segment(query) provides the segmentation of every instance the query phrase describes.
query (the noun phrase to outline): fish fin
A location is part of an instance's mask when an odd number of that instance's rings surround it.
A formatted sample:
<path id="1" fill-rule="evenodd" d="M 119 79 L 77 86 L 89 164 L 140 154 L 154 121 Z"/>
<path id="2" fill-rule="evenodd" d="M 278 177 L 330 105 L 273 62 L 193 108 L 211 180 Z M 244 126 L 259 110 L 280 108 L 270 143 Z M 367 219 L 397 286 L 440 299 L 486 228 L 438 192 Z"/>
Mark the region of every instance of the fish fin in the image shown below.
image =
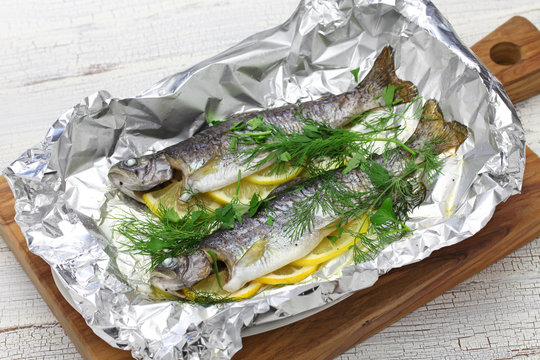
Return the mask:
<path id="1" fill-rule="evenodd" d="M 432 144 L 434 152 L 438 154 L 455 147 L 457 148 L 464 142 L 468 135 L 468 130 L 466 126 L 455 121 L 449 122 L 445 121 L 441 110 L 436 100 L 430 99 L 425 104 L 421 118 L 415 131 L 408 141 L 409 145 L 412 149 L 419 150 L 428 142 Z"/>
<path id="2" fill-rule="evenodd" d="M 412 82 L 399 79 L 396 74 L 394 61 L 393 50 L 391 46 L 385 46 L 377 58 L 372 68 L 365 78 L 360 82 L 357 88 L 361 88 L 366 86 L 366 84 L 372 84 L 371 86 L 379 87 L 382 91 L 387 85 L 392 84 L 397 88 L 396 93 L 396 98 L 400 99 L 404 102 L 411 102 L 417 97 L 418 91 L 416 87 Z"/>
<path id="3" fill-rule="evenodd" d="M 268 240 L 262 239 L 255 242 L 238 261 L 234 266 L 246 267 L 254 263 L 262 257 L 265 251 Z"/>

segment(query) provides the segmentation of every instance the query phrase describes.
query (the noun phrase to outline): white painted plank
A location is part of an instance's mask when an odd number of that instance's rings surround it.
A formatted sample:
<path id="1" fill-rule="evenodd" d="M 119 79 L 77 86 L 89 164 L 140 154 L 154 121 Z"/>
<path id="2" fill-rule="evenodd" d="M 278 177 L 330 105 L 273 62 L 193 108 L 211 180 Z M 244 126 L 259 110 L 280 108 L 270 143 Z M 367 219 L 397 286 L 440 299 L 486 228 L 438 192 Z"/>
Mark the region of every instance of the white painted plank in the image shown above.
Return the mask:
<path id="1" fill-rule="evenodd" d="M 104 88 L 116 97 L 134 96 L 167 75 L 180 71 L 226 49 L 252 34 L 278 25 L 288 18 L 296 6 L 296 0 L 259 1 L 224 3 L 218 0 L 194 1 L 166 1 L 154 2 L 146 0 L 133 1 L 95 2 L 79 1 L 71 3 L 60 1 L 0 2 L 0 13 L 5 17 L 0 23 L 0 71 L 4 85 L 0 90 L 0 108 L 3 128 L 0 146 L 0 168 L 4 167 L 26 149 L 41 140 L 48 128 L 56 118 L 84 97 Z"/>
<path id="2" fill-rule="evenodd" d="M 117 97 L 133 96 L 164 76 L 181 70 L 223 50 L 255 32 L 277 25 L 286 19 L 296 6 L 296 0 L 223 1 L 215 0 L 152 1 L 148 0 L 92 1 L 27 0 L 23 1 L 0 1 L 0 76 L 3 85 L 0 89 L 0 167 L 4 167 L 20 153 L 41 139 L 53 120 L 83 97 L 104 88 Z M 540 312 L 539 268 L 540 244 L 537 240 L 424 306 L 338 358 L 342 360 L 363 359 L 481 359 L 523 357 L 540 358 L 539 324 Z M 0 287 L 6 291 L 0 291 L 0 359 L 79 359 L 79 355 L 4 243 L 0 240 Z M 524 15 L 540 27 L 540 5 L 537 0 L 433 0 L 468 46 L 473 44 L 513 15 Z M 520 104 L 517 108 L 526 130 L 529 144 L 540 155 L 540 96 Z"/>
<path id="3" fill-rule="evenodd" d="M 0 296 L 0 329 L 31 326 L 37 323 L 42 324 L 53 323 L 57 320 L 48 309 L 42 306 L 43 300 L 35 288 L 29 280 L 26 274 L 5 243 L 1 240 L 0 245 L 0 275 L 0 286 L 3 296 Z"/>
<path id="4" fill-rule="evenodd" d="M 76 350 L 60 325 L 56 323 L 29 326 L 0 330 L 0 359 L 11 360 L 17 359 L 54 360 L 71 360 L 82 359 L 81 355 Z"/>
<path id="5" fill-rule="evenodd" d="M 535 359 L 540 358 L 540 293 L 540 261 L 540 243 L 537 239 L 461 284 L 418 309 L 409 315 L 378 333 L 363 343 L 348 350 L 337 359 L 341 360 L 366 359 L 501 359 L 527 357 Z"/>

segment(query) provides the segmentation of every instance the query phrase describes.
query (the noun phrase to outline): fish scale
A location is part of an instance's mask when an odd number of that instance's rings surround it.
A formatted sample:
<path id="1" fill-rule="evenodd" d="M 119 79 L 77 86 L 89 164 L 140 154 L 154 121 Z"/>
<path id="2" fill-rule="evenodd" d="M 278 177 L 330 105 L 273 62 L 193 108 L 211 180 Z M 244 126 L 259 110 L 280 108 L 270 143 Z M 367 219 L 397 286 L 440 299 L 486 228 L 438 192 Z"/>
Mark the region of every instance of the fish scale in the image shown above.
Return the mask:
<path id="1" fill-rule="evenodd" d="M 205 257 L 200 255 L 209 250 L 213 251 L 227 266 L 229 277 L 223 287 L 226 291 L 233 292 L 241 288 L 248 282 L 272 272 L 307 255 L 319 244 L 322 239 L 334 230 L 330 225 L 339 218 L 331 211 L 316 211 L 312 216 L 312 227 L 295 238 L 291 238 L 289 225 L 295 210 L 302 200 L 312 197 L 316 194 L 331 201 L 330 195 L 323 186 L 325 180 L 319 177 L 307 180 L 301 188 L 296 188 L 298 180 L 293 181 L 291 185 L 284 184 L 277 188 L 275 197 L 268 202 L 267 209 L 275 219 L 273 226 L 267 223 L 267 213 L 260 210 L 254 217 L 244 216 L 241 223 L 237 223 L 233 230 L 219 230 L 205 238 L 200 245 L 200 251 L 197 256 L 198 268 L 201 274 L 208 274 L 213 266 L 209 257 Z M 467 136 L 467 128 L 456 122 L 445 122 L 436 101 L 430 100 L 425 104 L 422 116 L 414 133 L 407 142 L 412 150 L 420 150 L 426 142 L 435 140 L 435 152 L 439 154 L 451 148 L 460 146 Z M 195 263 L 182 256 L 179 261 L 173 262 L 173 266 L 159 266 L 152 272 L 151 281 L 153 285 L 165 291 L 174 291 L 191 285 L 205 277 L 198 278 L 184 266 Z M 357 168 L 344 175 L 340 169 L 332 171 L 331 176 L 336 177 L 347 189 L 362 193 L 374 187 L 367 174 Z M 411 160 L 415 160 L 417 156 L 401 150 L 386 159 L 379 155 L 374 158 L 397 176 L 403 171 Z M 410 176 L 421 176 L 424 174 L 411 174 Z M 414 202 L 413 207 L 420 203 Z"/>
<path id="2" fill-rule="evenodd" d="M 341 128 L 350 122 L 354 117 L 374 108 L 385 105 L 381 95 L 385 87 L 391 84 L 397 88 L 396 97 L 404 102 L 412 101 L 417 95 L 417 89 L 412 83 L 399 79 L 395 73 L 392 48 L 387 46 L 380 53 L 366 77 L 351 91 L 337 95 L 332 95 L 316 100 L 269 109 L 235 115 L 232 119 L 208 128 L 181 142 L 156 153 L 120 162 L 111 167 L 108 176 L 110 180 L 118 189 L 134 199 L 142 202 L 140 191 L 148 191 L 174 178 L 182 183 L 184 190 L 181 199 L 186 201 L 195 194 L 212 191 L 236 182 L 239 170 L 243 178 L 257 171 L 248 164 L 244 164 L 240 152 L 230 151 L 231 138 L 228 134 L 232 125 L 238 122 L 245 123 L 259 115 L 265 123 L 270 124 L 288 133 L 301 130 L 304 124 L 298 115 L 310 118 L 317 122 L 325 123 L 334 128 Z"/>

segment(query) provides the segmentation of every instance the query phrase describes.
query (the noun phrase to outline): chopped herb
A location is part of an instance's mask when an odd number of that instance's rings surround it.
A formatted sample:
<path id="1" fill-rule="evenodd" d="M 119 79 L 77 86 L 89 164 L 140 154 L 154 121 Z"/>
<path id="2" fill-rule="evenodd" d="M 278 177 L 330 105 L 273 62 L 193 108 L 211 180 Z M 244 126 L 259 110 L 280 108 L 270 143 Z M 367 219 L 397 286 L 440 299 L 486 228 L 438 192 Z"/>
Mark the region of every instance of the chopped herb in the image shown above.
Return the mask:
<path id="1" fill-rule="evenodd" d="M 279 160 L 283 162 L 287 162 L 291 160 L 292 158 L 292 157 L 289 152 L 285 151 L 279 155 Z"/>
<path id="2" fill-rule="evenodd" d="M 252 130 L 256 130 L 259 128 L 263 128 L 261 129 L 268 130 L 262 125 L 265 125 L 263 121 L 263 119 L 261 115 L 258 115 L 258 116 L 251 119 L 252 120 L 247 121 L 246 125 Z"/>
<path id="3" fill-rule="evenodd" d="M 394 103 L 394 99 L 396 87 L 394 85 L 390 84 L 384 88 L 381 96 L 385 102 L 385 104 L 389 107 L 391 107 Z"/>
<path id="4" fill-rule="evenodd" d="M 331 242 L 335 243 L 339 238 L 338 236 L 327 236 L 327 237 Z"/>
<path id="5" fill-rule="evenodd" d="M 397 222 L 397 220 L 393 210 L 392 201 L 391 197 L 387 197 L 382 203 L 381 205 L 373 215 L 371 215 L 370 220 L 374 225 L 382 225 L 389 221 L 393 222 Z"/>
<path id="6" fill-rule="evenodd" d="M 354 77 L 356 83 L 357 81 L 358 83 L 358 76 L 360 68 L 355 68 L 357 69 L 354 69 L 350 71 Z"/>

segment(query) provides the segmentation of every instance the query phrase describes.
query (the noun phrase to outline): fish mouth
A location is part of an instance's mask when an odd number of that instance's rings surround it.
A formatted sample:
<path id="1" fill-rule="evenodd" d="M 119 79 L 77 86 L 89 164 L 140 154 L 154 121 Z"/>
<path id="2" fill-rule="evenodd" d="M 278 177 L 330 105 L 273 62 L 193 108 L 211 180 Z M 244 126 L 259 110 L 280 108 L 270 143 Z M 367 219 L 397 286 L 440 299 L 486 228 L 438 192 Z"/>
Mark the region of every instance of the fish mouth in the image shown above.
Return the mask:
<path id="1" fill-rule="evenodd" d="M 108 177 L 111 183 L 119 190 L 126 195 L 135 200 L 141 203 L 144 203 L 142 196 L 145 192 L 152 190 L 152 188 L 146 191 L 138 189 L 134 189 L 130 188 L 129 184 L 124 183 L 124 177 L 120 170 L 117 170 L 113 168 L 109 171 Z M 158 188 L 161 184 L 157 186 Z"/>
<path id="2" fill-rule="evenodd" d="M 169 293 L 178 291 L 184 289 L 186 285 L 178 281 L 178 275 L 174 271 L 170 270 L 160 270 L 158 271 L 153 271 L 150 280 L 150 284 L 154 287 L 162 290 Z"/>
<path id="3" fill-rule="evenodd" d="M 153 181 L 144 182 L 134 178 L 135 171 L 127 170 L 115 164 L 109 171 L 108 178 L 113 185 L 123 193 L 133 199 L 141 203 L 144 203 L 142 196 L 146 193 L 161 189 L 169 185 L 174 182 L 182 182 L 185 188 L 185 178 L 183 172 L 169 167 L 162 166 L 162 168 L 157 170 L 159 175 L 153 176 Z M 145 169 L 145 176 L 151 171 L 156 172 L 156 169 Z"/>
<path id="4" fill-rule="evenodd" d="M 213 272 L 213 268 L 211 260 L 205 251 L 199 250 L 188 256 L 169 258 L 155 268 L 152 272 L 150 278 L 151 285 L 166 292 L 172 293 L 191 286 L 204 279 Z"/>

